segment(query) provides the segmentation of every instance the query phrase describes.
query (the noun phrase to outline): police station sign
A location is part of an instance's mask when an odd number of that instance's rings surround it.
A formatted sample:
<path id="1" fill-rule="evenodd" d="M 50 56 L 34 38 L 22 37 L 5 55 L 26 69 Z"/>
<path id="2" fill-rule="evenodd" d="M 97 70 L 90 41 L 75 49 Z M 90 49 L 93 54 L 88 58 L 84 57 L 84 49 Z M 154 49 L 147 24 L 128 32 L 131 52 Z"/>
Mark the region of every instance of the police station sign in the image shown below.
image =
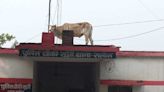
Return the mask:
<path id="1" fill-rule="evenodd" d="M 16 83 L 0 83 L 0 92 L 32 92 L 32 85 L 30 84 Z"/>
<path id="2" fill-rule="evenodd" d="M 59 57 L 74 58 L 116 58 L 116 54 L 113 52 L 94 52 L 78 51 L 62 51 L 46 50 L 35 50 L 25 49 L 21 49 L 19 53 L 19 56 L 23 56 L 34 57 Z"/>

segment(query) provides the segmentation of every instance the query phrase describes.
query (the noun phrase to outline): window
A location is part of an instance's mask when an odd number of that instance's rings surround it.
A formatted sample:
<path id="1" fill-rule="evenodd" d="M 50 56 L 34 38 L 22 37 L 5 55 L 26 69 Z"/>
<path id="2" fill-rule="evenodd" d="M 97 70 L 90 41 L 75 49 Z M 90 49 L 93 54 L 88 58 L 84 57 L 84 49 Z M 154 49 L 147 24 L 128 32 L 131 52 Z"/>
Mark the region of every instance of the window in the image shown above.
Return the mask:
<path id="1" fill-rule="evenodd" d="M 132 86 L 109 86 L 108 88 L 108 92 L 132 92 Z"/>

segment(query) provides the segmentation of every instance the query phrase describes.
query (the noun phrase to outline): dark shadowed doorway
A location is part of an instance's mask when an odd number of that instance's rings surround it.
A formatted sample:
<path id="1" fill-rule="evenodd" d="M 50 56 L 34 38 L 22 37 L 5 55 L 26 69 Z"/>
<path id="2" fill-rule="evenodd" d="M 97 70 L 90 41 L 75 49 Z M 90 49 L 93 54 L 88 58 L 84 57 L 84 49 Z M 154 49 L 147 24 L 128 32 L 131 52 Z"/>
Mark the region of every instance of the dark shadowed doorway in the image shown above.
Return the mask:
<path id="1" fill-rule="evenodd" d="M 98 92 L 99 84 L 99 62 L 40 62 L 36 61 L 34 65 L 34 76 L 33 80 L 35 85 L 33 90 L 36 92 Z"/>

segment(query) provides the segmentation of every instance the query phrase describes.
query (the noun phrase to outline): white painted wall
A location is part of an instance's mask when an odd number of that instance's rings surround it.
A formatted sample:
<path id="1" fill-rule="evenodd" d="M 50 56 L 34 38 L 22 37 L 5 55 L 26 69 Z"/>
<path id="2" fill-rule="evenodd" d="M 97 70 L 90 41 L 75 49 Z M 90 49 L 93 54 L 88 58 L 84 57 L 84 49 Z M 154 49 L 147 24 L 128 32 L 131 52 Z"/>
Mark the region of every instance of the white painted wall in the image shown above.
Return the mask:
<path id="1" fill-rule="evenodd" d="M 119 58 L 112 60 L 111 59 L 109 60 L 101 61 L 100 66 L 100 78 L 103 79 L 130 80 L 146 80 L 163 81 L 164 79 L 164 57 L 162 58 L 158 58 L 148 57 L 146 58 L 142 57 L 138 57 L 132 58 L 126 57 L 128 58 Z M 31 60 L 21 58 L 15 55 L 0 55 L 0 78 L 32 78 L 33 76 L 33 64 Z M 164 92 L 164 86 L 139 86 L 137 87 L 133 87 L 133 92 Z M 108 92 L 108 86 L 106 85 L 100 85 L 100 92 Z"/>
<path id="2" fill-rule="evenodd" d="M 100 77 L 102 79 L 107 79 L 130 80 L 146 80 L 159 81 L 163 81 L 164 79 L 164 58 L 154 58 L 150 57 L 144 58 L 145 57 L 135 58 L 131 58 L 127 57 L 129 58 L 119 58 L 112 60 L 104 61 L 101 62 Z"/>
<path id="3" fill-rule="evenodd" d="M 19 58 L 18 56 L 14 55 L 0 55 L 0 78 L 32 78 L 33 76 L 33 65 L 32 61 L 25 59 Z"/>
<path id="4" fill-rule="evenodd" d="M 105 60 L 103 63 L 103 60 L 100 64 L 100 78 L 102 79 L 106 79 L 123 80 L 142 80 L 159 81 L 164 81 L 164 57 L 130 57 L 124 57 L 120 58 L 119 58 L 112 60 Z M 138 87 L 133 87 L 133 92 L 164 92 L 164 86 L 136 86 Z"/>

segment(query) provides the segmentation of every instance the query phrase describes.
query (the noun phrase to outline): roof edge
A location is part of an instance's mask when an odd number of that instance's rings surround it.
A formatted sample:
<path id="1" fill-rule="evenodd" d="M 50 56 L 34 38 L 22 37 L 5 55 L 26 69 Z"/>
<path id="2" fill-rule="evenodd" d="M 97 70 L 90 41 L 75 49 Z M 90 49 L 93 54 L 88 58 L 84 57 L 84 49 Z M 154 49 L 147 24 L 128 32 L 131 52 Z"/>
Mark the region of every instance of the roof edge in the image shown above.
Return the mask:
<path id="1" fill-rule="evenodd" d="M 111 86 L 141 86 L 145 85 L 156 86 L 160 86 L 164 85 L 164 81 L 149 80 L 101 80 L 101 82 L 100 80 L 101 84 Z"/>
<path id="2" fill-rule="evenodd" d="M 116 52 L 117 57 L 164 57 L 164 51 L 118 51 L 120 52 Z M 19 50 L 10 48 L 0 48 L 0 54 L 19 54 Z"/>
<path id="3" fill-rule="evenodd" d="M 164 51 L 121 51 L 116 53 L 117 57 L 164 57 Z"/>
<path id="4" fill-rule="evenodd" d="M 17 49 L 5 48 L 0 48 L 0 54 L 15 54 L 13 55 L 18 54 L 19 54 L 19 51 Z"/>

